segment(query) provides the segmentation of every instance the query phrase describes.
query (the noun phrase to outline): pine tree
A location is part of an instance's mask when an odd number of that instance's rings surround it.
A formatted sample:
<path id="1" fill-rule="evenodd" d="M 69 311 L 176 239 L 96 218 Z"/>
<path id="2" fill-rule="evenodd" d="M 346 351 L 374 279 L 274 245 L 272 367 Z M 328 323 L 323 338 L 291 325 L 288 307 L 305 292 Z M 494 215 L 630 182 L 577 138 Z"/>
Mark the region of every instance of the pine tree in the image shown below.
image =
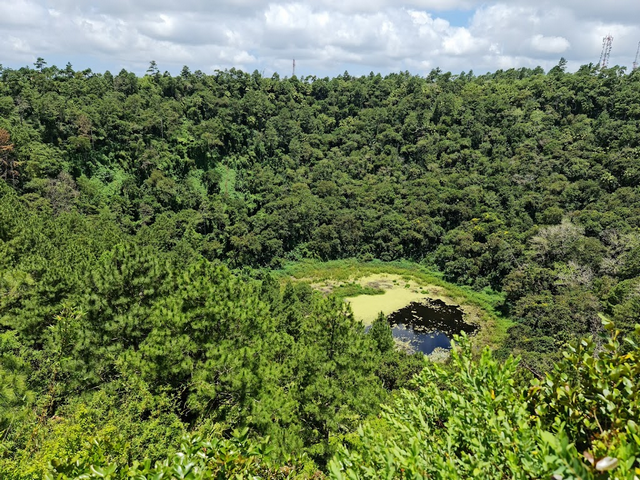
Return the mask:
<path id="1" fill-rule="evenodd" d="M 369 330 L 369 334 L 379 350 L 383 354 L 393 349 L 395 344 L 389 322 L 384 314 L 380 312 Z"/>

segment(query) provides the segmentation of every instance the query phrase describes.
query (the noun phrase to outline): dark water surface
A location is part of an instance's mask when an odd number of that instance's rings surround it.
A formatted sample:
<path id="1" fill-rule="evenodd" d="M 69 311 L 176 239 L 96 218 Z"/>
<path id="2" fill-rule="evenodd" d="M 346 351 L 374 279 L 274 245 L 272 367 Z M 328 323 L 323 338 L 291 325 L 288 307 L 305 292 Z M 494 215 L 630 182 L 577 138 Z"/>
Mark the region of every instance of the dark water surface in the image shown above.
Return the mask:
<path id="1" fill-rule="evenodd" d="M 394 337 L 409 342 L 414 349 L 425 354 L 430 354 L 436 348 L 450 349 L 453 336 L 462 332 L 469 334 L 474 333 L 478 327 L 464 322 L 463 313 L 457 306 L 448 305 L 439 300 L 428 299 L 422 302 L 414 302 L 388 316 Z"/>

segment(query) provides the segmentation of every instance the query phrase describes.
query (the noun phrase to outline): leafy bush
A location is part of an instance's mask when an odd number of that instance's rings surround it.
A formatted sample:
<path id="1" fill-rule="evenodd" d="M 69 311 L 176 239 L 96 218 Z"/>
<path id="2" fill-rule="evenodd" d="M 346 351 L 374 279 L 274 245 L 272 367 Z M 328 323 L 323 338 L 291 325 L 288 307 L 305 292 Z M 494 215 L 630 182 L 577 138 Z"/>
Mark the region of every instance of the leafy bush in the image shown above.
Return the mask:
<path id="1" fill-rule="evenodd" d="M 640 430 L 636 422 L 640 405 L 637 377 L 640 372 L 640 348 L 629 340 L 631 351 L 622 350 L 616 329 L 610 323 L 606 327 L 610 335 L 601 349 L 590 339 L 569 347 L 564 359 L 544 381 L 535 381 L 530 391 L 524 395 L 515 383 L 518 360 L 512 357 L 501 364 L 486 349 L 478 361 L 474 363 L 468 338 L 462 337 L 453 352 L 451 366 L 429 365 L 415 380 L 414 390 L 403 390 L 392 405 L 385 408 L 382 422 L 371 422 L 362 426 L 351 448 L 343 447 L 331 461 L 329 467 L 331 476 L 337 479 L 378 478 L 523 478 L 635 479 L 640 473 Z"/>
<path id="2" fill-rule="evenodd" d="M 178 479 L 191 480 L 244 478 L 261 479 L 288 479 L 309 477 L 302 459 L 292 458 L 288 462 L 274 463 L 268 437 L 260 441 L 250 441 L 248 435 L 248 429 L 236 430 L 230 439 L 216 438 L 206 441 L 198 437 L 185 437 L 178 452 L 154 464 L 148 460 L 125 465 L 109 462 L 109 453 L 104 447 L 103 440 L 94 440 L 86 449 L 91 453 L 80 458 L 69 457 L 52 462 L 51 469 L 45 478 L 49 480 L 93 479 L 123 480 L 133 478 L 140 480 Z"/>

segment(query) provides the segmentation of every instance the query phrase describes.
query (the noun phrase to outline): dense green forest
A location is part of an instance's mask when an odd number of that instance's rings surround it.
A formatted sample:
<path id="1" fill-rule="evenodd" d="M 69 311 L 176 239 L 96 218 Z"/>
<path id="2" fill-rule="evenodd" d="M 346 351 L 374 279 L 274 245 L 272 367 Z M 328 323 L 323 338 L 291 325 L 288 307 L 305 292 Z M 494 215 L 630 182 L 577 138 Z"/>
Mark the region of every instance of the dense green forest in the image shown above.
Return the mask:
<path id="1" fill-rule="evenodd" d="M 584 66 L 574 73 L 565 73 L 563 60 L 546 74 L 541 68 L 454 75 L 435 70 L 425 77 L 408 74 L 290 78 L 231 70 L 208 75 L 184 68 L 179 76 L 161 73 L 153 61 L 146 75 L 60 69 L 39 59 L 34 68 L 0 70 L 0 478 L 227 478 L 232 477 L 445 478 L 640 478 L 640 454 L 637 325 L 640 321 L 640 72 Z M 274 272 L 291 261 L 345 259 L 411 261 L 442 274 L 447 281 L 504 296 L 499 310 L 514 323 L 497 352 L 475 352 L 464 337 L 446 365 L 437 365 L 394 348 L 389 327 L 382 318 L 367 332 L 338 298 L 324 296 L 302 282 L 283 282 Z"/>

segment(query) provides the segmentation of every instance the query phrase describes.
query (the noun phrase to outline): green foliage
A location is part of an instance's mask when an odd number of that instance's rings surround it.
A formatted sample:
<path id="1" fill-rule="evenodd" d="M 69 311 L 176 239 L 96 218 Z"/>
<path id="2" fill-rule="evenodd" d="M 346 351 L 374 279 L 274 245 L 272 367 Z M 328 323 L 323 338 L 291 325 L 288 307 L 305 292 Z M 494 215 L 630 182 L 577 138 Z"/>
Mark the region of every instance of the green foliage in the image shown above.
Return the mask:
<path id="1" fill-rule="evenodd" d="M 5 453 L 13 458 L 2 467 L 8 472 L 21 471 L 26 458 L 38 459 L 24 472 L 24 479 L 38 474 L 49 459 L 65 454 L 90 455 L 81 445 L 86 435 L 109 434 L 111 450 L 125 452 L 125 459 L 141 451 L 146 455 L 171 438 L 170 432 L 189 430 L 214 422 L 224 430 L 247 426 L 254 435 L 269 435 L 277 456 L 293 451 L 305 451 L 321 465 L 331 453 L 330 437 L 353 429 L 367 416 L 376 413 L 385 394 L 378 370 L 381 354 L 341 300 L 327 299 L 301 284 L 281 291 L 277 283 L 247 281 L 233 275 L 226 267 L 202 260 L 179 272 L 167 257 L 146 247 L 122 244 L 101 255 L 71 297 L 80 307 L 62 304 L 62 310 L 37 337 L 41 348 L 23 348 L 15 339 L 18 331 L 8 333 L 2 375 L 7 413 L 2 422 L 10 439 Z M 387 372 L 384 382 L 387 387 L 407 378 L 404 356 L 399 355 L 395 371 Z M 124 398 L 105 411 L 95 405 L 101 393 Z M 38 392 L 38 404 L 30 405 L 32 396 L 25 380 Z M 31 420 L 18 429 L 15 420 L 31 414 Z M 118 422 L 108 412 L 120 416 Z"/>
<path id="2" fill-rule="evenodd" d="M 366 287 L 356 283 L 352 282 L 338 286 L 332 290 L 332 294 L 339 298 L 343 298 L 356 296 L 361 295 L 380 295 L 384 294 L 384 290 L 370 287 Z"/>
<path id="3" fill-rule="evenodd" d="M 405 280 L 412 280 L 424 285 L 432 285 L 443 288 L 447 296 L 457 303 L 478 308 L 479 315 L 482 319 L 484 329 L 475 337 L 480 346 L 489 345 L 495 348 L 503 343 L 507 330 L 512 324 L 511 320 L 501 312 L 505 299 L 504 294 L 487 287 L 479 291 L 466 286 L 455 285 L 442 279 L 442 274 L 421 265 L 408 261 L 382 262 L 378 260 L 363 262 L 356 259 L 345 259 L 326 262 L 307 260 L 300 262 L 285 264 L 283 269 L 277 272 L 280 276 L 285 275 L 302 280 L 345 282 L 350 283 L 355 279 L 377 274 L 388 275 L 399 275 Z M 333 290 L 340 292 L 340 286 Z"/>
<path id="4" fill-rule="evenodd" d="M 545 425 L 552 425 L 555 431 L 564 430 L 579 450 L 588 452 L 594 460 L 609 455 L 615 457 L 611 452 L 620 448 L 620 442 L 625 443 L 639 429 L 635 423 L 640 417 L 640 387 L 635 379 L 640 373 L 639 346 L 630 338 L 626 338 L 626 348 L 619 343 L 620 331 L 608 321 L 604 326 L 610 334 L 603 344 L 587 338 L 576 345 L 570 345 L 563 358 L 543 380 L 536 380 L 529 394 L 529 400 Z M 636 336 L 640 335 L 640 326 L 636 326 Z"/>
<path id="5" fill-rule="evenodd" d="M 134 478 L 144 480 L 170 478 L 193 480 L 242 478 L 265 479 L 279 479 L 310 478 L 301 459 L 291 459 L 287 464 L 275 463 L 271 455 L 272 451 L 268 438 L 258 441 L 252 441 L 247 437 L 248 429 L 235 431 L 230 439 L 215 438 L 207 441 L 197 437 L 183 437 L 179 451 L 163 460 L 153 463 L 148 460 L 127 465 L 109 462 L 109 443 L 103 439 L 96 439 L 88 446 L 89 454 L 82 458 L 69 457 L 55 460 L 52 464 L 52 470 L 44 477 L 48 480 L 95 479 L 104 478 L 113 480 Z"/>
<path id="6" fill-rule="evenodd" d="M 428 478 L 434 476 L 441 478 L 515 478 L 538 477 L 543 471 L 528 465 L 537 467 L 535 460 L 537 446 L 535 433 L 527 428 L 529 417 L 525 402 L 519 401 L 514 381 L 516 361 L 511 359 L 502 364 L 492 359 L 486 349 L 477 365 L 473 361 L 468 340 L 463 339 L 460 347 L 452 352 L 452 364 L 450 369 L 435 364 L 427 366 L 416 378 L 415 390 L 405 390 L 384 412 L 385 426 L 377 431 L 365 426 L 359 433 L 362 446 L 353 452 L 341 451 L 330 464 L 330 471 L 335 478 Z"/>
<path id="7" fill-rule="evenodd" d="M 391 329 L 389 322 L 384 314 L 381 312 L 372 324 L 369 333 L 375 343 L 376 347 L 383 353 L 390 351 L 394 346 L 394 342 Z"/>
<path id="8" fill-rule="evenodd" d="M 639 348 L 634 343 L 630 352 L 624 353 L 617 340 L 619 334 L 610 323 L 607 328 L 612 333 L 603 349 L 594 356 L 595 343 L 587 339 L 565 352 L 565 358 L 543 382 L 535 381 L 528 395 L 522 395 L 515 381 L 518 360 L 511 357 L 503 363 L 494 360 L 487 349 L 477 362 L 473 361 L 469 341 L 464 336 L 452 353 L 452 364 L 446 367 L 429 365 L 416 377 L 414 390 L 402 390 L 392 405 L 384 409 L 382 424 L 371 422 L 359 429 L 357 441 L 352 441 L 352 449 L 342 448 L 329 464 L 331 478 L 550 478 L 553 474 L 563 478 L 601 478 L 634 479 L 640 468 L 640 430 L 635 421 L 638 417 L 637 373 Z"/>
<path id="9" fill-rule="evenodd" d="M 382 386 L 375 374 L 376 362 L 378 358 L 369 346 L 369 337 L 365 335 L 360 322 L 356 322 L 346 304 L 338 299 L 329 298 L 318 302 L 313 312 L 313 321 L 307 323 L 302 331 L 304 342 L 308 346 L 300 360 L 299 366 L 301 378 L 305 379 L 300 386 L 300 418 L 303 423 L 312 426 L 311 437 L 317 446 L 312 453 L 322 460 L 331 453 L 328 449 L 330 436 L 338 432 L 351 431 L 368 415 L 377 411 L 376 399 L 382 398 Z"/>
<path id="10" fill-rule="evenodd" d="M 24 421 L 29 416 L 30 408 L 33 404 L 35 397 L 34 392 L 29 389 L 28 381 L 29 366 L 24 358 L 24 349 L 16 338 L 15 332 L 5 332 L 0 335 L 0 435 L 5 436 L 19 423 Z"/>
<path id="11" fill-rule="evenodd" d="M 513 359 L 501 365 L 485 354 L 476 368 L 465 355 L 454 356 L 453 367 L 430 367 L 409 393 L 396 394 L 397 412 L 368 425 L 377 431 L 353 443 L 372 447 L 355 453 L 380 465 L 365 475 L 393 472 L 375 435 L 398 443 L 387 457 L 410 462 L 413 474 L 526 477 L 557 475 L 587 478 L 608 462 L 621 479 L 634 468 L 636 389 L 623 380 L 636 373 L 636 346 L 585 342 L 562 361 L 562 345 L 583 336 L 599 337 L 602 317 L 613 318 L 625 338 L 631 338 L 640 307 L 639 95 L 637 72 L 583 66 L 577 73 L 566 73 L 563 60 L 546 75 L 540 68 L 456 75 L 435 70 L 426 78 L 404 74 L 283 79 L 231 70 L 208 75 L 185 68 L 179 76 L 161 75 L 154 63 L 143 78 L 123 70 L 116 75 L 60 69 L 39 58 L 34 68 L 0 69 L 0 386 L 1 475 L 8 478 L 41 478 L 51 458 L 69 458 L 86 472 L 94 458 L 123 472 L 139 457 L 154 462 L 169 455 L 184 432 L 227 432 L 246 427 L 250 438 L 270 436 L 276 459 L 298 450 L 323 467 L 343 438 L 352 439 L 358 425 L 379 412 L 379 406 L 423 367 L 423 360 L 391 349 L 388 329 L 380 320 L 368 335 L 339 300 L 346 295 L 376 293 L 349 283 L 335 291 L 337 298 L 323 299 L 306 285 L 280 285 L 259 269 L 284 269 L 278 274 L 349 282 L 363 274 L 386 272 L 444 288 L 452 299 L 481 310 L 487 327 L 474 341 L 501 347 L 500 358 L 516 352 L 527 372 L 544 379 L 527 401 L 519 396 Z M 230 455 L 233 473 L 271 476 L 248 456 Z M 408 433 L 433 437 L 420 452 Z M 86 446 L 85 432 L 103 446 Z M 409 399 L 432 416 L 410 410 Z M 435 397 L 426 401 L 419 388 Z"/>

